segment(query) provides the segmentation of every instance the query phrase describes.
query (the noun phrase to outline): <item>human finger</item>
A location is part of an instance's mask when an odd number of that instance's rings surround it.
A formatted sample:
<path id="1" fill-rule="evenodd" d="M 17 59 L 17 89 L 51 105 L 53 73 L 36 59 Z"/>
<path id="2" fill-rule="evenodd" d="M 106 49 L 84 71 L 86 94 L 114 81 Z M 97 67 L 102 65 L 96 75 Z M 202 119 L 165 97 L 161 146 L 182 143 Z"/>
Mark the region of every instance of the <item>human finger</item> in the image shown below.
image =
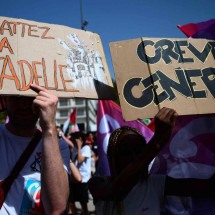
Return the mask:
<path id="1" fill-rule="evenodd" d="M 35 84 L 30 84 L 30 87 L 34 92 L 39 93 L 41 91 L 48 92 L 48 90 L 43 87 L 40 86 Z"/>

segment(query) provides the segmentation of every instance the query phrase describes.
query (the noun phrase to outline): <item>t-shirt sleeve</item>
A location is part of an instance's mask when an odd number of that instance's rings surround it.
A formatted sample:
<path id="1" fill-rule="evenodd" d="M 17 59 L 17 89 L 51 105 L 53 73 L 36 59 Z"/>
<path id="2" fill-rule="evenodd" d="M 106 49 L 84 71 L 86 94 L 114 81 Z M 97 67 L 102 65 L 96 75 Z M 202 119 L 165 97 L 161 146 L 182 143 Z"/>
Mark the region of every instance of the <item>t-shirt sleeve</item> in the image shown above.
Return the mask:
<path id="1" fill-rule="evenodd" d="M 70 165 L 70 152 L 68 144 L 63 140 L 60 139 L 59 142 L 60 151 L 64 166 L 64 167 L 69 174 L 71 174 Z"/>
<path id="2" fill-rule="evenodd" d="M 85 145 L 81 150 L 82 156 L 86 158 L 90 158 L 91 156 L 91 150 L 89 146 L 87 145 Z"/>

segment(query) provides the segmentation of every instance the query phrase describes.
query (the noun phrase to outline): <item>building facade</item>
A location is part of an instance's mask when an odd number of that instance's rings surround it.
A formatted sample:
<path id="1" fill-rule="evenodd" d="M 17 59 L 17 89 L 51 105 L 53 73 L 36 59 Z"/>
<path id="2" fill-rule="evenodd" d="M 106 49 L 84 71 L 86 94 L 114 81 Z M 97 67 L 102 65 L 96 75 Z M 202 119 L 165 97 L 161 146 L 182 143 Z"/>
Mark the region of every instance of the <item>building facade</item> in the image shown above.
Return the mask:
<path id="1" fill-rule="evenodd" d="M 56 116 L 56 124 L 62 126 L 67 119 L 70 114 L 73 110 L 75 108 L 77 108 L 77 111 L 76 122 L 80 130 L 85 131 L 83 132 L 92 131 L 96 131 L 97 127 L 96 121 L 97 119 L 97 102 L 96 100 L 78 99 L 74 99 L 61 98 L 59 101 Z"/>

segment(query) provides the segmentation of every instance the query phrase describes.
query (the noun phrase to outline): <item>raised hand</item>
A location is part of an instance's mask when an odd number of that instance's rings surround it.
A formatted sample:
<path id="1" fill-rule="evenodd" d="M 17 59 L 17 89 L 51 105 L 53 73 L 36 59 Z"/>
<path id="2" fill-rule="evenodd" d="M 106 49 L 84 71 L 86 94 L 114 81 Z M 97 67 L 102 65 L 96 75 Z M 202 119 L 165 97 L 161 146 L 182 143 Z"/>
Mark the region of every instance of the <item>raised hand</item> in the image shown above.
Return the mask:
<path id="1" fill-rule="evenodd" d="M 38 94 L 36 97 L 33 102 L 33 108 L 34 112 L 38 113 L 40 121 L 40 125 L 43 131 L 47 130 L 48 129 L 55 129 L 55 118 L 58 100 L 58 97 L 53 94 L 52 94 L 47 90 L 44 88 L 34 84 L 32 84 L 31 83 L 30 88 Z"/>
<path id="2" fill-rule="evenodd" d="M 164 140 L 162 141 L 168 141 L 172 133 L 172 131 L 174 127 L 176 120 L 177 116 L 178 116 L 176 111 L 172 109 L 164 107 L 155 115 L 155 135 L 158 136 Z"/>

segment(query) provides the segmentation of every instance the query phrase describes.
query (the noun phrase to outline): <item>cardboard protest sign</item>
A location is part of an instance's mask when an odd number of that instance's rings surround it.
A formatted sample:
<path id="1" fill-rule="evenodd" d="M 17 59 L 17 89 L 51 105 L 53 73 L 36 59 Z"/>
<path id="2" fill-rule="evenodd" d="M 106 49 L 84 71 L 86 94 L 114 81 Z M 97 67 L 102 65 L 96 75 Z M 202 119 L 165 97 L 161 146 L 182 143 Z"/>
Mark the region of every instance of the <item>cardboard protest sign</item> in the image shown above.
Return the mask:
<path id="1" fill-rule="evenodd" d="M 181 115 L 194 114 L 215 113 L 215 54 L 215 41 L 203 39 L 177 39 L 141 38 L 132 40 L 111 43 L 110 46 L 116 79 L 118 91 L 124 119 L 129 121 L 140 118 L 148 118 L 152 117 L 163 107 L 169 107 L 175 109 Z"/>
<path id="2" fill-rule="evenodd" d="M 69 27 L 12 18 L 0 17 L 0 94 L 25 95 L 36 95 L 29 87 L 30 83 L 34 83 L 54 92 L 59 97 L 71 98 L 75 97 L 82 98 L 102 99 L 106 98 L 109 99 L 112 95 L 113 86 L 105 58 L 101 40 L 98 34 L 86 31 L 75 29 Z"/>

